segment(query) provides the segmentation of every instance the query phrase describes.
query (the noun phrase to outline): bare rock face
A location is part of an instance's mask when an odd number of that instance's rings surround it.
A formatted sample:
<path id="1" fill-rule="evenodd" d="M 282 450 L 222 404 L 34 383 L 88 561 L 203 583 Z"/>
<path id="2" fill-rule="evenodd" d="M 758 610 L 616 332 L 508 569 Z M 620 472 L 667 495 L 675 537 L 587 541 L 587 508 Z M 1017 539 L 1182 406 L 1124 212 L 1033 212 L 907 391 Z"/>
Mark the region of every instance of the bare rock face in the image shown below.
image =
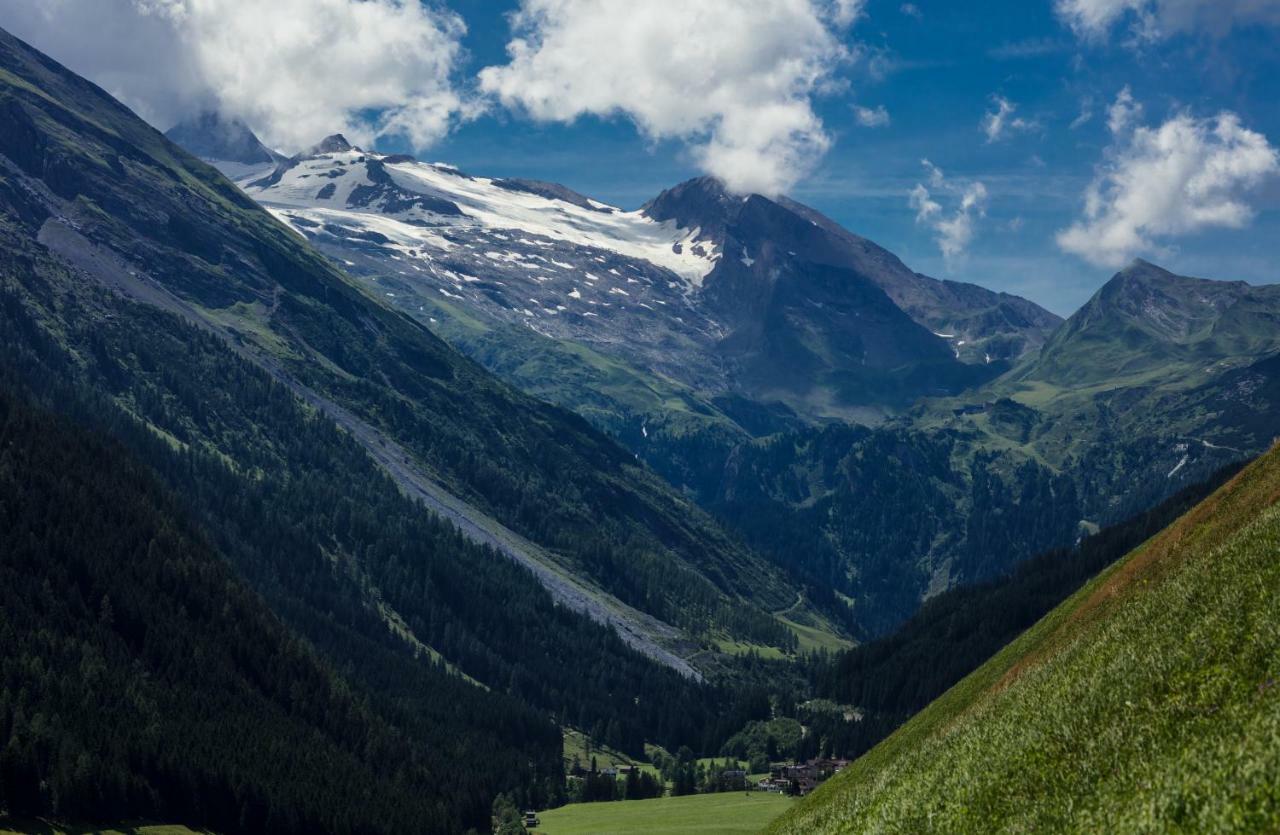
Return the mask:
<path id="1" fill-rule="evenodd" d="M 266 147 L 250 129 L 240 120 L 226 118 L 215 112 L 208 111 L 175 126 L 166 133 L 166 137 L 194 155 L 207 160 L 225 161 L 247 165 L 262 165 L 275 163 L 281 159 L 280 155 Z"/>

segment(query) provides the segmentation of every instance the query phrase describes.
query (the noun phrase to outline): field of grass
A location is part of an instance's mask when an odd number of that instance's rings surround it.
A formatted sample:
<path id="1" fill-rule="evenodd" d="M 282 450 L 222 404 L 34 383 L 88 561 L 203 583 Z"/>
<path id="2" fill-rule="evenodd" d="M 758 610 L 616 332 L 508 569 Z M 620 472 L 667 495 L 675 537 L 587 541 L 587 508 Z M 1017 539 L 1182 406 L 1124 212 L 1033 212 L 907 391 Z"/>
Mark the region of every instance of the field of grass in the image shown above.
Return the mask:
<path id="1" fill-rule="evenodd" d="M 894 734 L 773 824 L 774 833 L 863 832 L 1280 832 L 1280 533 L 1280 450 L 1273 450 L 1196 508 L 1105 572 Z"/>
<path id="2" fill-rule="evenodd" d="M 734 792 L 728 793 L 605 803 L 575 804 L 540 813 L 541 825 L 535 830 L 542 835 L 699 835 L 752 835 L 761 831 L 775 818 L 786 810 L 795 801 L 780 795 L 757 792 L 749 794 Z"/>
<path id="3" fill-rule="evenodd" d="M 123 825 L 119 824 L 106 828 L 49 823 L 45 821 L 11 821 L 0 818 L 0 835 L 213 835 L 206 830 L 194 830 L 180 825 Z"/>
<path id="4" fill-rule="evenodd" d="M 796 635 L 799 641 L 799 651 L 804 652 L 811 652 L 815 650 L 824 650 L 830 652 L 836 652 L 853 647 L 853 642 L 836 634 L 835 628 L 823 621 L 818 626 L 805 624 L 786 616 L 778 616 L 778 619 Z"/>
<path id="5" fill-rule="evenodd" d="M 658 776 L 658 769 L 647 761 L 629 757 L 625 754 L 604 746 L 590 742 L 587 736 L 579 731 L 569 728 L 563 730 L 563 754 L 566 770 L 571 766 L 575 757 L 584 768 L 589 767 L 592 756 L 595 757 L 599 768 L 623 766 L 636 766 L 642 771 Z"/>
<path id="6" fill-rule="evenodd" d="M 731 655 L 744 656 L 753 653 L 757 654 L 760 658 L 768 660 L 779 660 L 787 657 L 783 651 L 775 647 L 734 640 L 722 637 L 713 641 L 721 652 Z"/>

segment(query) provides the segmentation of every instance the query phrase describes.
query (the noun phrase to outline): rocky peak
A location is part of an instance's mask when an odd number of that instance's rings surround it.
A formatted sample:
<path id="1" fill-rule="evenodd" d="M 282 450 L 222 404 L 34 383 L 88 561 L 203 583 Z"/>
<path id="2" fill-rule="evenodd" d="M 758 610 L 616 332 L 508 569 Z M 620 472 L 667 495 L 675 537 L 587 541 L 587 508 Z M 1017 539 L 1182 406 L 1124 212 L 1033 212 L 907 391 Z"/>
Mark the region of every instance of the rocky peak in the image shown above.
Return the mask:
<path id="1" fill-rule="evenodd" d="M 173 142 L 201 159 L 233 162 L 249 165 L 265 164 L 279 160 L 280 156 L 266 147 L 245 123 L 238 119 L 225 117 L 215 111 L 206 111 L 171 128 L 165 135 Z"/>
<path id="2" fill-rule="evenodd" d="M 311 148 L 307 153 L 308 156 L 313 156 L 334 153 L 342 153 L 356 150 L 341 133 L 328 136 L 319 143 Z"/>
<path id="3" fill-rule="evenodd" d="M 645 215 L 657 221 L 673 221 L 682 229 L 701 228 L 703 238 L 721 238 L 726 227 L 731 223 L 747 198 L 731 194 L 719 179 L 708 176 L 702 176 L 682 183 L 664 191 L 643 206 L 641 210 Z"/>

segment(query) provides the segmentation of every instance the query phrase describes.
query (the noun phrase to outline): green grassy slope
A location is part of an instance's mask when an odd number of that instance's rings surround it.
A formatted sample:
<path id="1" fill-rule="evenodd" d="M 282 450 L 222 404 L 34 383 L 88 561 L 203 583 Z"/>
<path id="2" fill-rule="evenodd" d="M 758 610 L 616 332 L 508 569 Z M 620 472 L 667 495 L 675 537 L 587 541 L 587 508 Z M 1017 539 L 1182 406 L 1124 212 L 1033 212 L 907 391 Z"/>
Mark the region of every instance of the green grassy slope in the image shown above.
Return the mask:
<path id="1" fill-rule="evenodd" d="M 1228 367 L 1237 367 L 1280 350 L 1280 288 L 1179 276 L 1139 259 L 1117 274 L 1051 336 L 1040 356 L 1010 377 L 1044 382 L 1066 388 L 1115 387 L 1167 382 L 1196 383 Z"/>
<path id="2" fill-rule="evenodd" d="M 995 657 L 780 820 L 770 830 L 777 833 L 852 832 L 1128 831 L 1259 832 L 1280 828 L 1280 559 L 1280 450 L 1273 450 L 1181 519 L 1095 579 Z"/>

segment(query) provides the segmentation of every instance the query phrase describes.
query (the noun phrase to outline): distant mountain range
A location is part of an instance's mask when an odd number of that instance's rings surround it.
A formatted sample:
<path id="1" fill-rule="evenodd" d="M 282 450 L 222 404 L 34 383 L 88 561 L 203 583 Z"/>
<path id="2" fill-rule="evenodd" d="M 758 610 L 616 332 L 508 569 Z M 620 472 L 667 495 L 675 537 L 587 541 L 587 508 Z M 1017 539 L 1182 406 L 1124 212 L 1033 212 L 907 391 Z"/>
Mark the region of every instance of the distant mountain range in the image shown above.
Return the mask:
<path id="1" fill-rule="evenodd" d="M 1280 285 L 1254 287 L 1242 282 L 1227 282 L 1178 276 L 1145 261 L 1138 261 L 1115 276 L 1054 335 L 1040 357 L 1019 377 L 1067 386 L 1117 385 L 1179 377 L 1185 381 L 1208 379 L 1280 351 Z"/>
<path id="2" fill-rule="evenodd" d="M 1276 414 L 1272 366 L 1262 361 L 1280 351 L 1280 296 L 1271 288 L 1177 277 L 1141 261 L 1119 274 L 1067 322 L 1022 298 L 916 274 L 891 253 L 792 199 L 730 194 L 713 178 L 702 177 L 670 188 L 634 212 L 622 211 L 553 183 L 475 177 L 446 165 L 364 151 L 334 136 L 301 155 L 239 174 L 244 190 L 366 283 L 365 289 L 425 324 L 513 385 L 578 412 L 614 436 L 806 586 L 808 596 L 856 630 L 877 634 L 908 615 L 928 593 L 1000 572 L 1022 559 L 1149 506 L 1227 462 L 1260 451 L 1271 438 L 1258 416 Z"/>
<path id="3" fill-rule="evenodd" d="M 989 377 L 1040 345 L 1060 319 L 1024 299 L 915 274 L 889 253 L 793 200 L 730 196 L 714 178 L 699 178 L 667 190 L 636 212 L 624 212 L 555 184 L 530 180 L 477 178 L 447 166 L 363 151 L 336 136 L 278 165 L 245 171 L 237 159 L 219 163 L 253 196 L 321 248 L 380 286 L 392 303 L 425 321 L 448 317 L 444 307 L 455 302 L 490 328 L 517 325 L 557 340 L 570 340 L 643 373 L 665 377 L 707 398 L 745 396 L 760 402 L 780 401 L 805 416 L 877 419 L 926 395 L 951 394 Z M 180 143 L 201 131 L 201 122 L 173 128 L 169 137 Z M 213 137 L 190 146 L 206 150 L 217 145 L 216 124 Z"/>

